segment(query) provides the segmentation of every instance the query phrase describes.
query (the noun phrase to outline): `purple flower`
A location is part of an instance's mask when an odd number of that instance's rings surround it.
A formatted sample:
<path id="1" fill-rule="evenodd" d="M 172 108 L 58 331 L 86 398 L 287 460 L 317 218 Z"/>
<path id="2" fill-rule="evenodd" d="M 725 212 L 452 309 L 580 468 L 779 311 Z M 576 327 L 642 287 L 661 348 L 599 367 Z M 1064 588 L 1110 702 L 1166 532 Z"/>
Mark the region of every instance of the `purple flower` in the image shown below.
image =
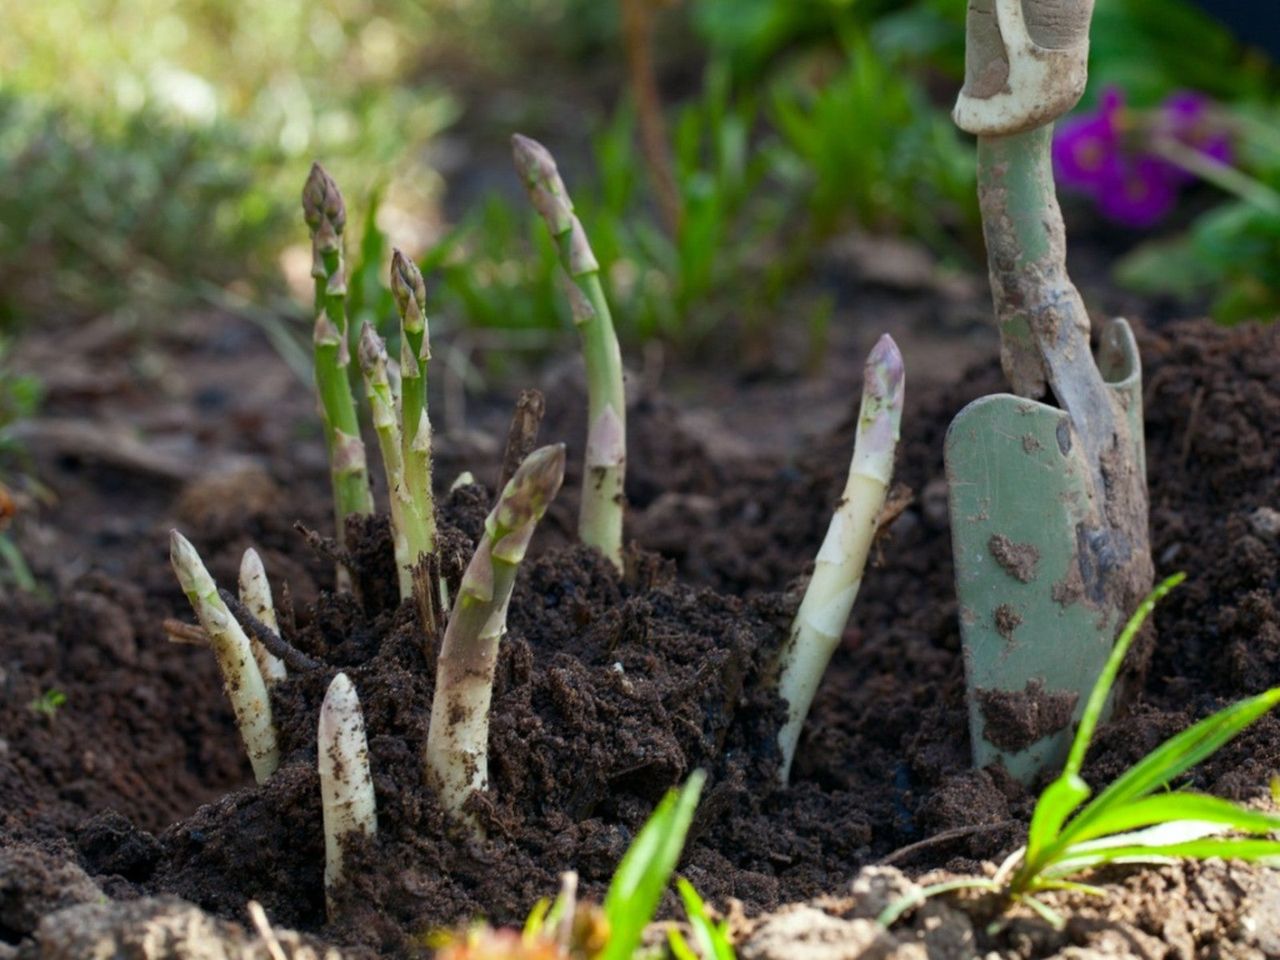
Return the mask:
<path id="1" fill-rule="evenodd" d="M 1162 137 L 1174 140 L 1219 163 L 1230 164 L 1234 156 L 1231 140 L 1226 130 L 1213 118 L 1211 101 L 1203 95 L 1193 91 L 1180 91 L 1165 99 L 1153 124 L 1152 138 L 1157 141 Z M 1175 167 L 1182 182 L 1189 183 L 1195 178 L 1190 173 Z"/>
<path id="2" fill-rule="evenodd" d="M 1230 138 L 1213 117 L 1211 101 L 1194 91 L 1181 91 L 1168 97 L 1158 110 L 1145 114 L 1126 109 L 1122 93 L 1117 88 L 1106 88 L 1095 112 L 1078 115 L 1060 123 L 1053 141 L 1053 160 L 1058 184 L 1092 197 L 1105 217 L 1134 228 L 1150 227 L 1174 208 L 1179 190 L 1195 179 L 1187 170 L 1159 154 L 1160 141 L 1174 142 L 1220 162 L 1230 163 L 1233 153 Z"/>
<path id="3" fill-rule="evenodd" d="M 1176 204 L 1178 185 L 1170 174 L 1172 165 L 1160 158 L 1146 155 L 1122 157 L 1098 180 L 1095 198 L 1100 212 L 1111 220 L 1129 227 L 1141 229 L 1152 226 L 1170 212 Z"/>
<path id="4" fill-rule="evenodd" d="M 1058 182 L 1065 187 L 1096 195 L 1099 184 L 1115 166 L 1120 153 L 1120 113 L 1123 108 L 1123 101 L 1119 89 L 1109 88 L 1103 91 L 1098 111 L 1092 114 L 1078 115 L 1061 122 L 1055 131 L 1052 149 L 1053 161 Z"/>

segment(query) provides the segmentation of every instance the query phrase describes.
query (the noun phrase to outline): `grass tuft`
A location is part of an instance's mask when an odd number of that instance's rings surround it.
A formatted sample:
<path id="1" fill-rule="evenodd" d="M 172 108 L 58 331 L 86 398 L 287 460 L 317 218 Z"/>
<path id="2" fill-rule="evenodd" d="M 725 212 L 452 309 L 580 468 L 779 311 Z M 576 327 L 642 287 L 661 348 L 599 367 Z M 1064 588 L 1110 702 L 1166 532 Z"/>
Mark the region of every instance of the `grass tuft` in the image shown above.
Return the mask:
<path id="1" fill-rule="evenodd" d="M 1219 711 L 1166 741 L 1129 769 L 1086 805 L 1093 791 L 1079 773 L 1105 703 L 1129 647 L 1157 603 L 1187 577 L 1182 572 L 1166 579 L 1143 601 L 1124 627 L 1088 700 L 1063 772 L 1042 792 L 1033 813 L 1025 846 L 1011 854 L 992 879 L 962 878 L 926 887 L 889 905 L 877 920 L 887 927 L 929 897 L 965 887 L 997 891 L 1009 901 L 1027 905 L 1055 927 L 1062 927 L 1062 918 L 1034 897 L 1039 892 L 1060 888 L 1104 895 L 1103 889 L 1068 879 L 1091 868 L 1111 863 L 1166 863 L 1184 858 L 1259 861 L 1280 858 L 1280 842 L 1267 837 L 1280 831 L 1280 816 L 1251 809 L 1209 795 L 1165 788 L 1175 779 L 1216 752 L 1280 702 L 1280 686 Z"/>

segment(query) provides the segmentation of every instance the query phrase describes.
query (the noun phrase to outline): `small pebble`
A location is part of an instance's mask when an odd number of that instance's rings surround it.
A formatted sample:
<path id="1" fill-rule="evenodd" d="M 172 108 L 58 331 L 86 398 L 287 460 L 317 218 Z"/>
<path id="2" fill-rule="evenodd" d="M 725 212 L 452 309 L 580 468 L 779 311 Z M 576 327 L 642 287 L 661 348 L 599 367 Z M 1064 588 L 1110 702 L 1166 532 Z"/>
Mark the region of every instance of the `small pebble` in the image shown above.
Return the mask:
<path id="1" fill-rule="evenodd" d="M 1280 510 L 1265 506 L 1255 509 L 1249 516 L 1250 524 L 1258 535 L 1267 538 L 1275 538 L 1280 536 Z"/>

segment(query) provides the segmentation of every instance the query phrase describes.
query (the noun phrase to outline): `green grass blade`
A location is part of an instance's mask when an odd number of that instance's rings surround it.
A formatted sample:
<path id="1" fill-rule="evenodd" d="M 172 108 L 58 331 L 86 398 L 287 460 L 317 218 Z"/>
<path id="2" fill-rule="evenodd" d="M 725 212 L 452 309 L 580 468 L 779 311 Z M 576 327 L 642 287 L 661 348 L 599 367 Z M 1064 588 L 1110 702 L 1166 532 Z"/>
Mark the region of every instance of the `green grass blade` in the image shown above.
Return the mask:
<path id="1" fill-rule="evenodd" d="M 1038 915 L 1055 930 L 1060 931 L 1064 929 L 1066 925 L 1065 918 L 1055 910 L 1032 896 L 1022 896 L 1017 899 Z"/>
<path id="2" fill-rule="evenodd" d="M 1090 795 L 1092 791 L 1078 775 L 1072 772 L 1065 772 L 1048 786 L 1037 801 L 1028 830 L 1027 846 L 1023 861 L 1032 868 L 1054 843 L 1064 822 Z"/>
<path id="3" fill-rule="evenodd" d="M 1041 880 L 1036 886 L 1037 891 L 1056 890 L 1081 893 L 1091 896 L 1105 897 L 1108 893 L 1105 889 L 1094 885 L 1081 882 L 1062 880 Z"/>
<path id="4" fill-rule="evenodd" d="M 1177 821 L 1194 821 L 1227 825 L 1237 832 L 1256 834 L 1280 832 L 1280 816 L 1246 808 L 1216 797 L 1192 792 L 1172 792 L 1158 794 L 1109 808 L 1096 815 L 1086 827 L 1071 832 L 1070 842 L 1074 845 L 1140 828 Z"/>
<path id="5" fill-rule="evenodd" d="M 978 889 L 992 891 L 1002 890 L 1001 885 L 991 879 L 976 877 L 962 877 L 918 888 L 890 903 L 876 918 L 876 923 L 887 929 L 905 914 L 934 896 L 963 889 Z"/>
<path id="6" fill-rule="evenodd" d="M 1129 648 L 1141 627 L 1159 600 L 1185 579 L 1185 573 L 1177 573 L 1165 579 L 1144 599 L 1122 629 L 1085 705 L 1063 772 L 1044 792 L 1037 802 L 1029 829 L 1023 870 L 1019 871 L 1019 877 L 1025 879 L 1033 876 L 1046 861 L 1046 853 L 1062 845 L 1057 843 L 1059 832 L 1069 816 L 1090 796 L 1091 789 L 1078 775 L 1112 686 Z"/>
<path id="7" fill-rule="evenodd" d="M 652 918 L 680 855 L 705 778 L 701 771 L 695 771 L 680 791 L 670 791 L 638 834 L 617 868 L 604 902 L 604 910 L 610 925 L 611 936 L 599 960 L 629 960 L 640 942 L 644 929 Z"/>
<path id="8" fill-rule="evenodd" d="M 544 896 L 536 902 L 526 918 L 522 931 L 522 937 L 526 942 L 539 937 L 546 926 L 547 915 L 551 908 L 551 901 Z"/>
<path id="9" fill-rule="evenodd" d="M 1045 876 L 1049 878 L 1075 872 L 1107 863 L 1161 863 L 1183 858 L 1200 859 L 1216 858 L 1249 861 L 1267 860 L 1280 858 L 1280 841 L 1247 838 L 1211 837 L 1178 843 L 1129 845 L 1092 849 L 1075 856 L 1066 857 L 1047 871 Z"/>
<path id="10" fill-rule="evenodd" d="M 667 930 L 669 948 L 675 960 L 701 960 L 676 927 L 672 926 Z"/>
<path id="11" fill-rule="evenodd" d="M 1159 601 L 1187 578 L 1184 571 L 1170 576 L 1163 581 L 1141 602 L 1120 633 L 1104 667 L 1094 685 L 1081 717 L 1064 770 L 1064 774 L 1079 774 L 1084 758 L 1109 694 L 1128 650 L 1141 627 Z"/>
<path id="12" fill-rule="evenodd" d="M 1210 756 L 1280 702 L 1280 686 L 1218 712 L 1168 740 L 1133 766 L 1095 798 L 1066 828 L 1058 840 L 1063 845 L 1073 842 L 1086 832 L 1092 832 L 1093 825 L 1111 810 L 1163 787 L 1173 779 Z"/>
<path id="13" fill-rule="evenodd" d="M 708 916 L 704 902 L 692 884 L 682 876 L 676 879 L 676 887 L 684 906 L 696 942 L 706 960 L 735 960 L 735 953 L 728 938 L 727 925 L 717 924 Z"/>

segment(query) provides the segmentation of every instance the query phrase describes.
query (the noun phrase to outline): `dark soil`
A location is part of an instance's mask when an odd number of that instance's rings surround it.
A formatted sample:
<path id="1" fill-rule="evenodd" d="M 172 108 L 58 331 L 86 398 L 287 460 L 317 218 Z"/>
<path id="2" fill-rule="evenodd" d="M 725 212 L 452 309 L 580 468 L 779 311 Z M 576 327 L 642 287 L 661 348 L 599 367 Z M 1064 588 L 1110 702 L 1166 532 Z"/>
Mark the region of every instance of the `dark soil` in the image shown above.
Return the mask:
<path id="1" fill-rule="evenodd" d="M 322 473 L 299 477 L 280 467 L 289 445 L 274 446 L 267 477 L 155 494 L 211 562 L 213 574 L 229 585 L 243 547 L 256 543 L 278 595 L 287 581 L 297 623 L 289 639 L 327 666 L 293 675 L 274 692 L 284 763 L 264 787 L 253 786 L 207 651 L 166 644 L 160 618 L 189 615 L 166 564 L 155 519 L 112 575 L 88 572 L 62 583 L 50 600 L 9 600 L 0 619 L 0 848 L 22 842 L 77 863 L 113 898 L 175 893 L 223 917 L 243 919 L 246 899 L 261 901 L 273 922 L 400 956 L 428 930 L 481 915 L 516 924 L 567 868 L 579 870 L 586 894 L 599 897 L 626 846 L 664 791 L 700 767 L 710 774 L 681 869 L 710 901 L 740 900 L 749 915 L 845 888 L 859 868 L 948 830 L 954 832 L 895 860 L 905 871 L 974 870 L 1017 846 L 1035 795 L 996 770 L 971 770 L 942 470 L 942 438 L 951 417 L 969 399 L 1003 388 L 994 362 L 943 388 L 910 389 L 897 475 L 914 496 L 880 541 L 849 629 L 816 701 L 787 790 L 772 786 L 780 703 L 767 692 L 766 665 L 785 628 L 848 466 L 853 418 L 788 456 L 710 448 L 668 402 L 645 390 L 632 409 L 632 550 L 623 576 L 592 551 L 571 545 L 573 489 L 549 518 L 516 588 L 494 696 L 490 793 L 475 804 L 489 837 L 483 844 L 456 835 L 422 782 L 421 761 L 432 688 L 434 642 L 386 591 L 367 591 L 365 605 L 326 593 L 332 570 L 291 527 L 295 519 L 326 530 Z M 1158 609 L 1151 670 L 1127 711 L 1100 731 L 1084 776 L 1101 785 L 1166 737 L 1222 705 L 1280 682 L 1280 331 L 1183 323 L 1143 334 L 1153 549 L 1160 574 L 1186 569 L 1190 579 Z M 318 705 L 336 669 L 350 673 L 365 708 L 381 833 L 351 848 L 341 920 L 325 926 L 315 730 Z M 1195 772 L 1188 786 L 1237 799 L 1262 799 L 1280 758 L 1280 720 L 1268 716 Z M 1091 940 L 1083 921 L 1073 938 L 978 934 L 974 947 L 1039 958 Z M 471 486 L 445 499 L 441 517 L 455 543 L 476 537 L 489 497 Z M 364 582 L 393 582 L 385 523 L 361 531 Z M 556 416 L 573 390 L 549 391 L 542 440 L 579 440 Z M 41 712 L 32 703 L 52 688 L 66 693 L 66 705 Z M 0 936 L 15 943 L 31 926 L 3 921 Z"/>

